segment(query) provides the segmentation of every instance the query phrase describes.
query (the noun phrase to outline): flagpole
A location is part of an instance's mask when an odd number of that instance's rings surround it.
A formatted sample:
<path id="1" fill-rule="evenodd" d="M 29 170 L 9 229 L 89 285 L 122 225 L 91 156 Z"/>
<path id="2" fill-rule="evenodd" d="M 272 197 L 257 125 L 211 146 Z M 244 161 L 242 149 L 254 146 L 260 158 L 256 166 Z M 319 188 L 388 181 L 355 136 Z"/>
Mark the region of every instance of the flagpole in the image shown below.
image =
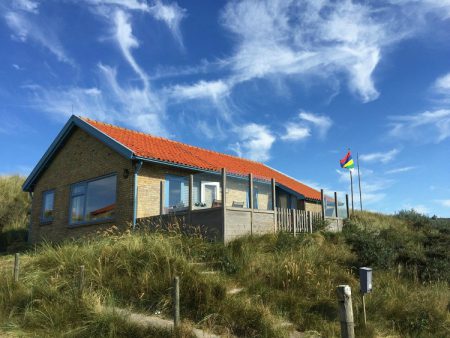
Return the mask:
<path id="1" fill-rule="evenodd" d="M 353 186 L 352 172 L 351 168 L 349 171 L 350 173 L 351 189 L 351 193 L 352 209 L 352 213 L 354 213 L 354 207 Z"/>
<path id="2" fill-rule="evenodd" d="M 360 203 L 360 208 L 361 212 L 363 210 L 362 199 L 361 182 L 360 170 L 359 161 L 359 154 L 357 151 L 357 163 L 358 175 L 359 187 Z"/>

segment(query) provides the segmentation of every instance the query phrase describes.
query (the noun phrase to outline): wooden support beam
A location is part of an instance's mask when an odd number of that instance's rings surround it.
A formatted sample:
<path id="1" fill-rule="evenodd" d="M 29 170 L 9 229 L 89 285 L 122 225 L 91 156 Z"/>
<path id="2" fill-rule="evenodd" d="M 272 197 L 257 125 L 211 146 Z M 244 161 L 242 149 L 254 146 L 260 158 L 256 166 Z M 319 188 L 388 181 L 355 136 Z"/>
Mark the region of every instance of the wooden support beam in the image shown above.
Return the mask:
<path id="1" fill-rule="evenodd" d="M 278 230 L 277 216 L 276 197 L 276 184 L 275 179 L 272 178 L 271 180 L 272 196 L 272 208 L 274 212 L 274 232 L 277 232 Z"/>
<path id="2" fill-rule="evenodd" d="M 223 241 L 226 242 L 226 234 L 227 236 L 226 229 L 226 196 L 227 178 L 226 169 L 222 167 L 221 172 L 221 184 L 222 188 L 221 192 L 222 206 L 222 231 Z"/>
<path id="3" fill-rule="evenodd" d="M 253 223 L 254 205 L 254 192 L 253 179 L 253 175 L 251 172 L 248 177 L 249 181 L 249 206 L 251 210 L 251 222 L 250 233 L 253 234 Z"/>
<path id="4" fill-rule="evenodd" d="M 189 211 L 192 211 L 193 209 L 193 186 L 194 178 L 193 174 L 190 174 L 189 177 Z"/>
<path id="5" fill-rule="evenodd" d="M 165 181 L 161 181 L 160 184 L 160 215 L 162 215 L 166 212 L 164 212 L 165 192 Z"/>
<path id="6" fill-rule="evenodd" d="M 321 209 L 322 219 L 325 219 L 325 212 L 324 197 L 324 191 L 325 190 L 321 189 Z"/>

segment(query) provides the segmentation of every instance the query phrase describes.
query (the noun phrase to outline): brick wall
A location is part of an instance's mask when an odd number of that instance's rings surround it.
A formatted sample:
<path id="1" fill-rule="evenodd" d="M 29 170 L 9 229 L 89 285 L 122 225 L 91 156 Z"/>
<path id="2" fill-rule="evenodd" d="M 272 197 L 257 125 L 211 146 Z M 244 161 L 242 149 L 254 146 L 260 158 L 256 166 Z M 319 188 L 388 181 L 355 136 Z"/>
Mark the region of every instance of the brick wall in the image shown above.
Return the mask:
<path id="1" fill-rule="evenodd" d="M 34 188 L 34 193 L 32 209 L 32 223 L 29 238 L 31 243 L 37 242 L 44 238 L 53 241 L 59 241 L 68 238 L 79 237 L 113 225 L 124 227 L 132 222 L 133 208 L 133 167 L 131 161 L 126 159 L 99 141 L 80 129 L 76 128 L 65 144 L 59 151 L 38 180 Z M 71 184 L 109 174 L 117 172 L 117 188 L 115 218 L 109 222 L 90 225 L 69 226 L 70 188 Z M 54 212 L 54 218 L 52 222 L 45 225 L 41 224 L 42 192 L 51 189 L 55 189 Z M 129 173 L 128 178 L 124 178 L 123 173 L 124 169 L 128 169 Z"/>
<path id="2" fill-rule="evenodd" d="M 305 201 L 305 208 L 304 210 L 313 212 L 320 213 L 322 212 L 322 208 L 320 202 L 313 202 Z"/>
<path id="3" fill-rule="evenodd" d="M 165 176 L 169 175 L 187 176 L 192 172 L 188 170 L 177 169 L 149 163 L 144 163 L 139 173 L 138 177 L 137 214 L 137 218 L 140 218 L 158 215 L 160 214 L 160 200 L 161 188 L 160 190 L 161 182 L 165 182 Z"/>

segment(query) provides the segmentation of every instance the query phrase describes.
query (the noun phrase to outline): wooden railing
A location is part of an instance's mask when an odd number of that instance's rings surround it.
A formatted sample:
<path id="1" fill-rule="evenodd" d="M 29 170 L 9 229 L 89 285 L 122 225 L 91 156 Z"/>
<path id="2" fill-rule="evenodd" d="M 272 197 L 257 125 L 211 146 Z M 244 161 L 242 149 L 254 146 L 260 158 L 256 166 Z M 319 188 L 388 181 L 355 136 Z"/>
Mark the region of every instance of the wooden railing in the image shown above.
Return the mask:
<path id="1" fill-rule="evenodd" d="M 313 224 L 317 221 L 322 219 L 321 213 L 317 213 L 308 211 L 281 208 L 277 208 L 277 222 L 278 230 L 288 232 L 295 234 L 301 232 L 313 232 Z"/>

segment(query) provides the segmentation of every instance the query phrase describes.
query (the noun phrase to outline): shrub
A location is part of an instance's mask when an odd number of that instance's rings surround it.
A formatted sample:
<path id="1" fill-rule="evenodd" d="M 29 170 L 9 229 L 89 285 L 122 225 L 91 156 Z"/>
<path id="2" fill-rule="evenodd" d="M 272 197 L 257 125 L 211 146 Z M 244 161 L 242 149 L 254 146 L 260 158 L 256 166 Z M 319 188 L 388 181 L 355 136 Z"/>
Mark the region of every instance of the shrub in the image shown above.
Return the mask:
<path id="1" fill-rule="evenodd" d="M 26 228 L 28 223 L 28 214 L 30 206 L 30 200 L 28 194 L 22 191 L 22 185 L 24 181 L 24 178 L 17 176 L 0 176 L 0 232 L 10 229 Z"/>
<path id="2" fill-rule="evenodd" d="M 431 224 L 431 222 L 430 218 L 418 212 L 413 209 L 409 210 L 402 210 L 398 212 L 395 216 L 400 219 L 405 221 L 410 225 L 414 226 L 415 227 L 423 227 Z"/>

